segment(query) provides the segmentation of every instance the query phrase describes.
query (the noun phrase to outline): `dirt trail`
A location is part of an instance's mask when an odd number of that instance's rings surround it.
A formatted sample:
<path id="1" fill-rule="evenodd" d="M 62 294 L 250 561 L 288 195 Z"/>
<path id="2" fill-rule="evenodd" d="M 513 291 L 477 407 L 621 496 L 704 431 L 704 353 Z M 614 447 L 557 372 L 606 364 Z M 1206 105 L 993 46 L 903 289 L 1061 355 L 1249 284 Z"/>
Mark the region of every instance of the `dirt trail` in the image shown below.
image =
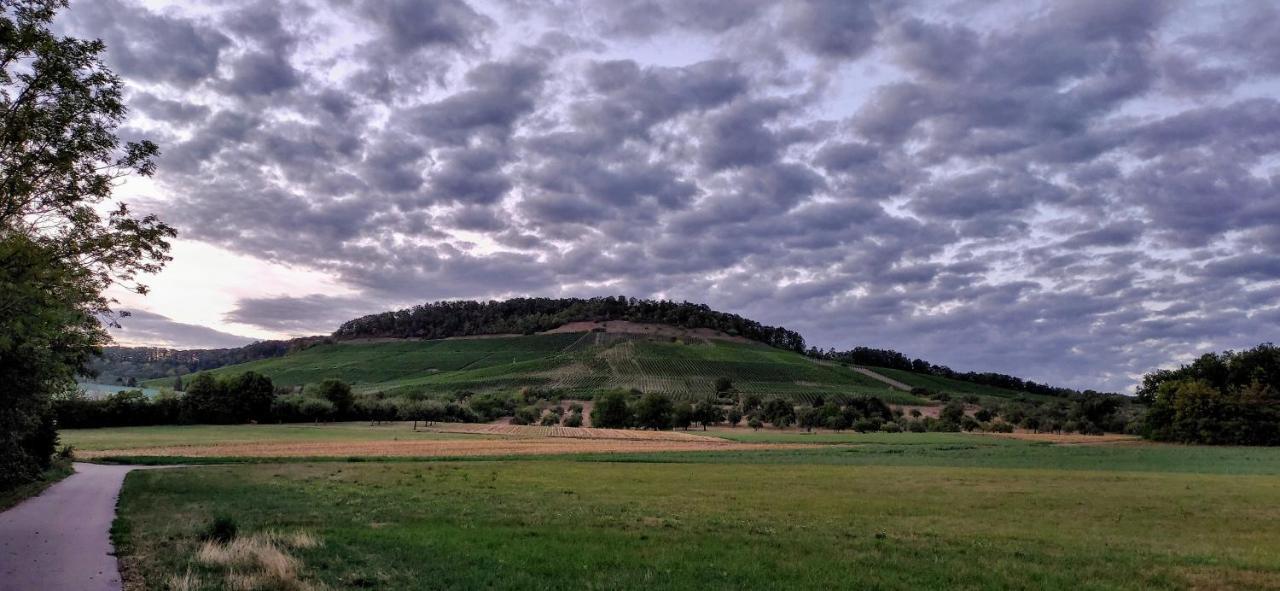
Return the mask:
<path id="1" fill-rule="evenodd" d="M 910 391 L 913 387 L 866 368 L 860 367 L 855 367 L 851 366 L 851 369 L 861 374 L 884 383 L 896 389 L 906 391 Z"/>
<path id="2" fill-rule="evenodd" d="M 125 476 L 135 466 L 113 466 L 76 463 L 74 474 L 55 484 L 36 497 L 30 498 L 0 515 L 0 591 L 115 591 L 121 589 L 121 578 L 108 533 L 115 514 L 116 501 Z"/>

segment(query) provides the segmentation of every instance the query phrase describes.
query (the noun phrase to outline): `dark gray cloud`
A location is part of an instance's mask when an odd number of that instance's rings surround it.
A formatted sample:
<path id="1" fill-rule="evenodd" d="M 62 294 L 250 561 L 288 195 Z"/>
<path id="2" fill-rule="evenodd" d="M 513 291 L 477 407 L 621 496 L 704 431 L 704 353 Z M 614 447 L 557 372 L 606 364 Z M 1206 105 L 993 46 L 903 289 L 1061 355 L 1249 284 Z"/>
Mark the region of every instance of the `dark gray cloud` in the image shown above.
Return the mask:
<path id="1" fill-rule="evenodd" d="M 224 317 L 228 321 L 295 336 L 332 333 L 344 321 L 366 314 L 381 311 L 377 302 L 370 299 L 313 294 L 299 297 L 285 296 L 241 299 Z"/>
<path id="2" fill-rule="evenodd" d="M 319 270 L 356 293 L 335 298 L 264 285 L 273 296 L 243 299 L 226 319 L 285 334 L 327 330 L 351 314 L 439 298 L 615 294 L 689 299 L 802 330 L 816 346 L 887 346 L 961 369 L 988 369 L 1081 387 L 1126 390 L 1138 374 L 1209 348 L 1237 348 L 1275 337 L 1280 271 L 1267 255 L 1280 247 L 1280 66 L 1273 49 L 1280 11 L 1266 1 L 1215 7 L 1143 0 L 918 3 L 830 0 L 724 3 L 701 0 L 355 2 L 350 0 L 232 1 L 194 14 L 113 0 L 76 5 L 64 26 L 106 39 L 111 63 L 128 81 L 139 134 L 161 139 L 164 154 L 157 180 L 167 196 L 144 203 L 178 224 L 185 237 L 275 262 Z"/>
<path id="3" fill-rule="evenodd" d="M 152 12 L 131 2 L 120 0 L 96 0 L 92 2 L 77 3 L 75 10 L 67 12 L 60 22 L 74 33 L 102 39 L 111 49 L 107 62 L 117 73 L 136 80 L 187 88 L 209 79 L 216 73 L 222 51 L 232 44 L 229 37 L 209 24 L 190 18 L 175 17 Z"/>
<path id="4" fill-rule="evenodd" d="M 157 346 L 175 348 L 226 348 L 243 346 L 258 340 L 215 330 L 201 325 L 177 322 L 165 316 L 143 310 L 133 310 L 128 317 L 119 319 L 120 328 L 108 329 L 116 343 L 133 346 Z"/>

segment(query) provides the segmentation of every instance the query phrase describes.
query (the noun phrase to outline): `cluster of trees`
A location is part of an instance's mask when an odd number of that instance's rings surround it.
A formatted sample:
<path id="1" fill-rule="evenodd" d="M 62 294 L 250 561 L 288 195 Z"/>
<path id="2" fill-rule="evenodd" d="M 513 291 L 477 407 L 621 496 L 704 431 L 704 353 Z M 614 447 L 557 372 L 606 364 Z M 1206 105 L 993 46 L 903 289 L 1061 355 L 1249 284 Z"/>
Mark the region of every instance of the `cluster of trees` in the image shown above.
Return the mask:
<path id="1" fill-rule="evenodd" d="M 123 83 L 103 64 L 103 42 L 63 36 L 51 30 L 51 23 L 67 0 L 0 0 L 0 185 L 0 490 L 35 479 L 50 466 L 57 439 L 51 404 L 52 395 L 74 387 L 75 377 L 110 338 L 102 324 L 115 322 L 114 302 L 102 294 L 111 284 L 146 294 L 136 277 L 158 271 L 168 259 L 169 242 L 177 232 L 153 216 L 135 217 L 125 204 L 110 200 L 118 179 L 132 174 L 151 175 L 158 149 L 152 142 L 122 143 L 116 133 L 128 113 L 123 101 Z"/>
<path id="2" fill-rule="evenodd" d="M 247 372 L 225 379 L 219 379 L 207 373 L 198 374 L 189 380 L 186 391 L 182 394 L 166 391 L 151 399 L 138 390 L 123 391 L 100 399 L 90 399 L 75 394 L 54 399 L 53 410 L 59 427 L 77 428 L 177 424 L 233 424 L 253 422 L 313 422 L 339 420 L 367 420 L 373 422 L 398 420 L 431 422 L 435 421 L 472 422 L 494 419 L 513 408 L 511 396 L 489 395 L 475 398 L 488 412 L 479 413 L 460 401 L 385 396 L 377 393 L 356 395 L 348 384 L 332 378 L 303 388 L 276 388 L 269 378 L 255 372 Z M 498 401 L 485 407 L 485 401 Z"/>
<path id="3" fill-rule="evenodd" d="M 321 343 L 333 340 L 328 337 L 302 337 L 289 340 L 276 340 L 262 341 L 236 348 L 182 350 L 150 347 L 104 347 L 102 354 L 88 362 L 85 374 L 105 383 L 117 383 L 133 386 L 140 380 L 187 375 L 245 362 L 277 357 Z"/>
<path id="4" fill-rule="evenodd" d="M 1150 405 L 1143 427 L 1143 434 L 1151 439 L 1189 443 L 1247 445 L 1280 445 L 1280 349 L 1269 342 L 1245 351 L 1205 354 L 1192 363 L 1173 370 L 1159 370 L 1146 375 L 1137 394 L 1140 401 Z"/>
<path id="5" fill-rule="evenodd" d="M 983 385 L 1036 394 L 1055 396 L 1069 396 L 1082 393 L 1075 390 L 1043 384 L 1000 373 L 988 372 L 958 372 L 946 366 L 933 364 L 925 360 L 917 358 L 913 359 L 897 351 L 864 347 L 856 347 L 847 351 L 825 350 L 811 348 L 805 353 L 810 357 L 850 364 L 896 369 L 948 378 Z"/>
<path id="6" fill-rule="evenodd" d="M 656 323 L 688 328 L 705 328 L 751 339 L 780 348 L 801 352 L 805 351 L 805 341 L 799 333 L 780 327 L 767 326 L 734 314 L 715 311 L 705 305 L 682 302 L 647 300 L 619 296 L 584 299 L 574 298 L 517 298 L 504 301 L 444 301 L 424 304 L 408 309 L 365 316 L 343 323 L 333 336 L 337 338 L 418 338 L 433 339 L 460 336 L 509 333 L 530 334 L 555 328 L 569 322 L 621 320 L 643 323 Z"/>

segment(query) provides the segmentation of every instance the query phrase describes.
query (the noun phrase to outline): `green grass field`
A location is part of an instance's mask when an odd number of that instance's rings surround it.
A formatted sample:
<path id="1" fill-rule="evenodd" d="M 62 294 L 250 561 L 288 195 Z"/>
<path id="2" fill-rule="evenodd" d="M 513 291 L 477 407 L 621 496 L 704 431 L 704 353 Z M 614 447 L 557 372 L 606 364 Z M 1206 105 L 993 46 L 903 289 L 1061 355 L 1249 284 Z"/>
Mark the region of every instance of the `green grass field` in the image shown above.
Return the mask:
<path id="1" fill-rule="evenodd" d="M 893 434 L 814 450 L 593 456 L 455 462 L 305 463 L 217 466 L 132 473 L 125 484 L 115 533 L 128 576 L 145 588 L 165 588 L 173 575 L 186 575 L 191 589 L 230 589 L 232 568 L 199 554 L 199 533 L 215 515 L 234 517 L 243 537 L 306 532 L 320 544 L 284 549 L 296 562 L 290 575 L 308 586 L 386 589 L 628 589 L 863 588 L 890 589 L 1260 589 L 1280 584 L 1280 450 L 1139 445 L 1067 447 L 955 434 Z"/>
<path id="2" fill-rule="evenodd" d="M 211 370 L 214 375 L 229 376 L 251 370 L 268 375 L 277 385 L 296 386 L 336 377 L 352 384 L 359 392 L 381 391 L 391 395 L 420 394 L 447 394 L 462 391 L 513 391 L 522 387 L 554 388 L 570 396 L 584 396 L 610 388 L 635 388 L 645 392 L 661 392 L 677 398 L 696 399 L 713 394 L 717 377 L 729 377 L 739 391 L 766 396 L 786 396 L 801 402 L 842 399 L 858 395 L 874 395 L 893 403 L 920 403 L 919 399 L 841 366 L 815 363 L 800 354 L 755 344 L 699 339 L 675 342 L 659 337 L 598 333 L 575 333 L 498 338 L 329 344 L 316 346 L 284 356 Z M 169 386 L 173 379 L 165 378 L 144 382 L 152 386 Z"/>
<path id="3" fill-rule="evenodd" d="M 372 425 L 362 422 L 345 423 L 258 425 L 205 425 L 128 427 L 89 429 L 65 429 L 60 432 L 60 440 L 78 450 L 122 449 L 229 443 L 290 442 L 377 441 L 465 438 L 483 438 L 487 436 L 475 434 L 460 435 L 412 430 L 410 423 L 391 423 Z"/>

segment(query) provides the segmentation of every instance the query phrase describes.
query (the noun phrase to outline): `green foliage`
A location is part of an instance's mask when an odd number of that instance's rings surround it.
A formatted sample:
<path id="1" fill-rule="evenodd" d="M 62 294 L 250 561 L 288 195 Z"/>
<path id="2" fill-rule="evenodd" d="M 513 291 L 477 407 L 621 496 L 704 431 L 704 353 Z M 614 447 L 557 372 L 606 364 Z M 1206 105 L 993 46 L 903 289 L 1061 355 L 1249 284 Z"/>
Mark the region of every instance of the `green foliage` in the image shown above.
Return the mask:
<path id="1" fill-rule="evenodd" d="M 706 306 L 683 302 L 644 300 L 619 296 L 585 299 L 517 298 L 499 302 L 447 301 L 428 303 L 409 309 L 366 316 L 346 322 L 333 335 L 340 338 L 387 337 L 436 339 L 460 336 L 512 333 L 529 335 L 576 321 L 615 320 L 664 324 L 689 328 L 708 328 L 744 337 L 782 349 L 800 352 L 805 350 L 803 336 L 781 327 L 766 326 L 737 315 L 715 311 Z"/>
<path id="2" fill-rule="evenodd" d="M 583 416 L 581 412 L 573 412 L 566 416 L 563 422 L 563 426 L 568 427 L 581 427 L 583 424 Z"/>
<path id="3" fill-rule="evenodd" d="M 705 431 L 709 425 L 716 424 L 725 420 L 725 414 L 723 409 L 714 398 L 713 400 L 702 400 L 693 405 L 692 412 L 692 420 L 700 424 Z"/>
<path id="4" fill-rule="evenodd" d="M 1146 436 L 1156 440 L 1192 443 L 1246 445 L 1280 445 L 1280 349 L 1268 342 L 1246 351 L 1205 354 L 1192 363 L 1173 370 L 1160 370 L 1147 375 L 1138 391 L 1139 398 L 1150 404 L 1143 429 Z"/>
<path id="5" fill-rule="evenodd" d="M 630 426 L 633 421 L 631 409 L 628 403 L 629 393 L 622 391 L 610 391 L 597 398 L 591 414 L 593 426 L 599 428 L 625 428 Z"/>
<path id="6" fill-rule="evenodd" d="M 646 429 L 661 430 L 668 429 L 672 427 L 674 405 L 669 397 L 655 393 L 646 393 L 635 406 L 635 420 L 638 427 Z"/>
<path id="7" fill-rule="evenodd" d="M 687 430 L 695 420 L 694 407 L 686 401 L 678 404 L 673 408 L 672 417 L 672 425 L 676 428 Z"/>
<path id="8" fill-rule="evenodd" d="M 540 419 L 541 413 L 538 409 L 532 406 L 522 406 L 516 410 L 510 422 L 515 425 L 529 425 L 537 423 Z"/>
<path id="9" fill-rule="evenodd" d="M 347 416 L 354 403 L 354 396 L 350 385 L 338 379 L 330 378 L 322 381 L 311 388 L 309 394 L 328 401 L 333 405 L 335 413 L 340 416 Z"/>
<path id="10" fill-rule="evenodd" d="M 121 146 L 115 131 L 127 113 L 122 101 L 122 83 L 102 62 L 103 43 L 60 36 L 49 25 L 66 2 L 56 0 L 0 1 L 0 68 L 3 157 L 0 178 L 0 489 L 37 479 L 48 467 L 57 440 L 49 399 L 68 388 L 108 337 L 96 317 L 115 318 L 103 290 L 115 282 L 143 294 L 147 290 L 133 281 L 138 274 L 157 271 L 167 259 L 168 241 L 175 232 L 154 218 L 134 219 L 123 204 L 113 207 L 107 202 L 117 179 L 132 172 L 150 174 L 157 149 L 150 141 Z"/>
<path id="11" fill-rule="evenodd" d="M 960 424 L 965 415 L 965 407 L 962 402 L 953 400 L 947 403 L 940 412 L 939 417 L 940 420 Z"/>

